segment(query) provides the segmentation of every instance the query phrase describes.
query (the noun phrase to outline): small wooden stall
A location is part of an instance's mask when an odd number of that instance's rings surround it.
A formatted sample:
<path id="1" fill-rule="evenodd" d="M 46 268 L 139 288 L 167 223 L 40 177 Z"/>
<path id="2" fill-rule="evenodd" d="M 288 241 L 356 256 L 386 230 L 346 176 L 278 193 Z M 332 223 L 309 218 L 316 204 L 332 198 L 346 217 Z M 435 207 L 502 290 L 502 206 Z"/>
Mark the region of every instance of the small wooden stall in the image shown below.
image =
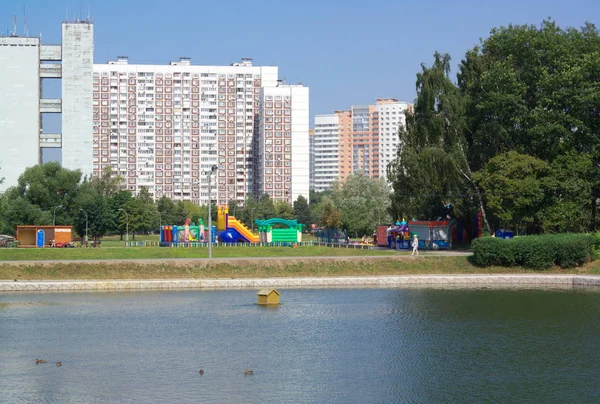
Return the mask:
<path id="1" fill-rule="evenodd" d="M 280 304 L 280 293 L 275 289 L 266 288 L 259 290 L 258 295 L 258 305 L 276 305 Z"/>
<path id="2" fill-rule="evenodd" d="M 52 239 L 56 243 L 68 243 L 72 241 L 72 226 L 33 226 L 17 226 L 16 233 L 16 238 L 19 243 L 19 247 L 31 248 L 40 247 L 50 247 Z"/>

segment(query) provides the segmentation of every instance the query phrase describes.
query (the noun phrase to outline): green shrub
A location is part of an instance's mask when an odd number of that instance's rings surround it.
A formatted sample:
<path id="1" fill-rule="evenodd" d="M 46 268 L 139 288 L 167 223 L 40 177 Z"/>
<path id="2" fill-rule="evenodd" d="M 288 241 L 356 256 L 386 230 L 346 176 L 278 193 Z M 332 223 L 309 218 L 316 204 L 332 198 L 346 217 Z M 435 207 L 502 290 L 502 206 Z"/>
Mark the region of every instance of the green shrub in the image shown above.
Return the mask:
<path id="1" fill-rule="evenodd" d="M 541 270 L 550 268 L 553 264 L 564 268 L 568 268 L 582 265 L 593 258 L 593 248 L 599 240 L 595 236 L 584 234 L 561 234 L 557 235 L 525 236 L 507 240 L 489 237 L 476 239 L 472 241 L 473 261 L 476 265 L 485 266 L 497 265 L 502 266 L 521 266 L 528 268 Z"/>

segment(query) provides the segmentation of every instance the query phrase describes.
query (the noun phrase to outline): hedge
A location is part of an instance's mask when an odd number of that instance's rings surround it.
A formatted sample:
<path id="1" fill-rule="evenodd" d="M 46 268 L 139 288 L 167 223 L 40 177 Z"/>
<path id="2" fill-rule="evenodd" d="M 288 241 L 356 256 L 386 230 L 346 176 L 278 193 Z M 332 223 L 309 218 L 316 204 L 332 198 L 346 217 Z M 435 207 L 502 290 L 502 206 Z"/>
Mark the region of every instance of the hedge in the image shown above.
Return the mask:
<path id="1" fill-rule="evenodd" d="M 554 265 L 566 268 L 580 266 L 594 258 L 593 250 L 599 243 L 598 238 L 588 234 L 560 234 L 556 235 L 522 236 L 511 239 L 505 239 L 489 237 L 479 238 L 472 241 L 471 246 L 473 253 L 473 260 L 476 265 L 483 266 L 520 266 L 533 269 L 547 269 Z"/>

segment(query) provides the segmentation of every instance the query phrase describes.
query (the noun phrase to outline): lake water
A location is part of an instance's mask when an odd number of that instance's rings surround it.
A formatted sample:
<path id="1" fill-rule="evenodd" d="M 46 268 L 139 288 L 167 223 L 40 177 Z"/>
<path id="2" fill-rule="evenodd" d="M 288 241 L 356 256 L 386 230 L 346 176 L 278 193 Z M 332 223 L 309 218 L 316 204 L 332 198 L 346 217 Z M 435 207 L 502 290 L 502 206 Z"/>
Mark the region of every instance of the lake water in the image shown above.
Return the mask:
<path id="1" fill-rule="evenodd" d="M 282 305 L 273 309 L 255 305 L 256 290 L 93 293 L 0 294 L 0 402 L 73 403 L 199 403 L 344 403 L 529 402 L 533 403 L 600 402 L 600 291 L 596 289 L 564 290 L 414 289 L 351 289 L 281 290 Z M 35 358 L 43 358 L 49 363 L 36 365 Z M 254 375 L 243 375 L 246 368 L 254 370 Z"/>

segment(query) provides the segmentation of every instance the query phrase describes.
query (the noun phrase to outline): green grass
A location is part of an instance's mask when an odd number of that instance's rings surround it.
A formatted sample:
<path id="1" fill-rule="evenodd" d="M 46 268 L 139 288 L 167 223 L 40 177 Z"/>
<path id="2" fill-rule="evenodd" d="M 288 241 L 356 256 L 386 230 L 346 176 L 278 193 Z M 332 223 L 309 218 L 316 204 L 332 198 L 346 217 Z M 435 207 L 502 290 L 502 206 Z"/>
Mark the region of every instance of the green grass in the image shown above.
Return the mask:
<path id="1" fill-rule="evenodd" d="M 13 265 L 0 263 L 0 279 L 23 281 L 28 280 L 143 279 L 212 278 L 284 277 L 366 276 L 393 275 L 446 274 L 513 274 L 524 273 L 547 274 L 600 274 L 599 265 L 591 264 L 585 267 L 565 270 L 556 267 L 543 271 L 528 270 L 517 267 L 478 267 L 471 264 L 467 257 L 462 256 L 446 257 L 435 256 L 414 258 L 409 256 L 401 256 L 394 259 L 385 259 L 370 261 L 359 258 L 341 261 L 333 261 L 325 258 L 314 261 L 300 261 L 292 262 L 281 260 L 275 260 L 215 263 L 210 261 L 177 261 L 166 263 L 144 263 L 116 262 L 109 265 L 97 263 L 25 264 Z"/>
<path id="2" fill-rule="evenodd" d="M 0 261 L 55 260 L 85 260 L 108 259 L 135 259 L 204 258 L 208 258 L 208 249 L 204 247 L 200 248 L 137 247 L 121 247 L 103 248 L 82 248 L 38 249 L 34 248 L 0 249 Z M 391 250 L 369 250 L 338 248 L 332 248 L 316 246 L 305 246 L 297 248 L 285 247 L 212 247 L 213 258 L 250 257 L 298 257 L 321 256 L 371 256 L 392 255 L 397 253 Z"/>

